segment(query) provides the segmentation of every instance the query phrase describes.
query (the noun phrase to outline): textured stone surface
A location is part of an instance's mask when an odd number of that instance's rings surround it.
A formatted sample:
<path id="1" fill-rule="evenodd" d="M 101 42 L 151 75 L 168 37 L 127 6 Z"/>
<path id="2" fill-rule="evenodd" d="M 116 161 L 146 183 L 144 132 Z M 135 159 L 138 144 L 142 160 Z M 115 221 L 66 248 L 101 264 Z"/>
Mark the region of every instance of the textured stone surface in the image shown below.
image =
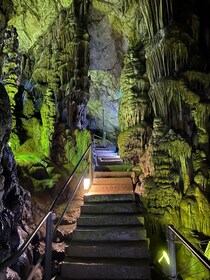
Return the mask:
<path id="1" fill-rule="evenodd" d="M 17 29 L 20 36 L 20 50 L 25 51 L 32 47 L 39 37 L 45 33 L 53 22 L 60 11 L 64 7 L 66 8 L 71 6 L 72 1 L 67 1 L 63 0 L 58 2 L 54 0 L 52 1 L 48 0 L 44 1 L 44 2 L 40 0 L 36 2 L 32 2 L 27 0 L 22 1 L 18 0 L 12 0 L 16 13 L 12 18 L 9 23 L 10 25 L 14 25 Z"/>
<path id="2" fill-rule="evenodd" d="M 189 229 L 188 233 L 197 232 L 196 240 L 200 242 L 206 236 L 210 236 L 209 228 L 209 194 L 210 188 L 209 157 L 209 92 L 210 80 L 209 19 L 209 1 L 198 1 L 144 0 L 140 1 L 92 0 L 88 11 L 88 2 L 63 0 L 41 1 L 14 0 L 1 2 L 0 23 L 1 54 L 0 59 L 2 80 L 10 97 L 13 124 L 10 145 L 16 153 L 16 159 L 21 167 L 21 174 L 25 185 L 36 186 L 39 191 L 48 186 L 59 188 L 60 174 L 65 172 L 61 164 L 70 171 L 86 148 L 90 139 L 86 131 L 79 131 L 87 126 L 99 132 L 103 132 L 103 107 L 107 133 L 110 139 L 115 140 L 120 130 L 118 141 L 121 155 L 125 160 L 133 165 L 133 180 L 142 195 L 150 217 L 151 232 L 159 232 L 169 223 L 173 222 L 175 226 Z M 2 166 L 0 170 L 0 196 L 6 197 L 4 187 L 7 182 L 4 174 L 5 170 L 12 170 L 3 160 L 3 155 L 13 163 L 11 152 L 3 146 L 9 138 L 10 122 L 8 99 L 6 102 L 4 89 L 0 88 L 3 93 L 0 103 L 2 110 L 0 139 L 2 140 Z M 18 188 L 7 185 L 9 198 L 10 191 L 17 193 L 14 199 L 18 206 L 13 214 L 4 209 L 4 202 L 0 200 L 0 209 L 8 215 L 18 215 L 20 200 Z M 179 249 L 180 256 L 186 256 L 185 250 Z M 8 222 L 5 226 L 10 234 L 11 226 Z M 5 34 L 6 23 L 10 18 L 10 24 Z M 22 59 L 18 54 L 18 39 Z M 86 117 L 88 100 L 88 122 Z M 181 269 L 185 269 L 184 265 L 178 264 Z M 9 235 L 4 235 L 5 243 Z M 16 180 L 12 177 L 16 186 Z"/>
<path id="3" fill-rule="evenodd" d="M 0 257 L 1 261 L 12 254 L 15 250 L 16 251 L 21 242 L 21 239 L 25 240 L 27 236 L 25 231 L 21 228 L 20 224 L 25 224 L 25 228 L 27 228 L 27 223 L 31 222 L 31 211 L 30 207 L 27 207 L 27 203 L 29 203 L 30 196 L 28 192 L 23 190 L 19 183 L 17 176 L 16 164 L 14 158 L 14 156 L 10 148 L 7 143 L 11 130 L 11 117 L 9 103 L 9 99 L 5 90 L 3 86 L 0 83 L 1 94 L 0 111 L 3 113 L 1 119 L 1 150 L 0 165 L 1 169 L 0 182 L 0 222 L 1 226 L 0 239 L 1 244 Z M 19 279 L 17 274 L 11 271 L 12 270 L 7 270 L 4 274 L 6 278 L 4 279 L 9 279 L 12 277 L 15 279 Z M 23 258 L 27 263 L 28 259 L 27 254 Z"/>
<path id="4" fill-rule="evenodd" d="M 102 130 L 104 124 L 104 127 L 107 132 L 108 137 L 115 141 L 118 128 L 118 117 L 119 95 L 119 78 L 122 66 L 123 55 L 127 50 L 129 42 L 127 38 L 116 31 L 115 26 L 110 21 L 108 15 L 93 5 L 90 11 L 90 22 L 88 27 L 88 31 L 90 35 L 90 55 L 89 74 L 91 79 L 90 88 L 90 99 L 88 103 L 88 115 L 90 119 L 90 123 L 89 128 L 97 130 Z"/>

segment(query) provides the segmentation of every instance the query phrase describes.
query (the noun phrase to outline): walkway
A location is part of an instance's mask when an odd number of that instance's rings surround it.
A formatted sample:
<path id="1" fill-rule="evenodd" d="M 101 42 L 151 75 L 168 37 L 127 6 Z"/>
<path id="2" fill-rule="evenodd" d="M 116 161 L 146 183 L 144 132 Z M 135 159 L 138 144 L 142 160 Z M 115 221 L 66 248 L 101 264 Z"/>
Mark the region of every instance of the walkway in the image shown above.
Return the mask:
<path id="1" fill-rule="evenodd" d="M 151 279 L 151 272 L 149 259 L 148 242 L 144 225 L 144 219 L 143 210 L 136 205 L 130 173 L 124 171 L 125 167 L 122 161 L 113 149 L 100 148 L 96 148 L 95 153 L 96 167 L 92 186 L 87 194 L 84 198 L 84 204 L 81 208 L 81 214 L 77 221 L 77 226 L 72 235 L 71 241 L 66 251 L 66 257 L 64 262 L 60 264 L 60 275 L 56 279 L 134 279 Z"/>

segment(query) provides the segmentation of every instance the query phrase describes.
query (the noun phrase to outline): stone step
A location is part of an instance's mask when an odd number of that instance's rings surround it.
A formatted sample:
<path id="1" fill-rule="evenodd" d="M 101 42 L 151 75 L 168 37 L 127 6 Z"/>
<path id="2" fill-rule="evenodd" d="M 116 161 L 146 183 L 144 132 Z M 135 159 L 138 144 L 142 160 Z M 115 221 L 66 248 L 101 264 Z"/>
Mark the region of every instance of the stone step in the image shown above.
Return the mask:
<path id="1" fill-rule="evenodd" d="M 81 212 L 80 216 L 77 220 L 77 226 L 72 233 L 70 245 L 66 249 L 66 257 L 64 262 L 59 265 L 61 277 L 56 276 L 56 280 L 79 279 L 101 279 L 105 280 L 112 279 L 142 279 L 147 280 L 151 279 L 151 270 L 149 260 L 150 258 L 148 249 L 149 244 L 144 223 L 143 209 L 137 206 L 131 178 L 131 172 L 127 172 L 129 166 L 125 166 L 119 156 L 114 150 L 99 147 L 95 149 L 95 158 L 98 164 L 95 169 L 93 183 L 84 198 L 84 205 L 81 206 Z"/>
<path id="2" fill-rule="evenodd" d="M 101 178 L 99 177 L 108 178 L 125 177 L 129 177 L 131 176 L 131 172 L 123 171 L 119 171 L 107 172 L 109 171 L 105 172 L 101 171 L 102 172 L 98 171 L 95 171 L 93 175 L 95 179 L 96 178 Z"/>
<path id="3" fill-rule="evenodd" d="M 130 226 L 124 225 L 126 226 L 120 226 L 94 227 L 78 227 L 73 231 L 72 236 L 72 240 L 75 241 L 133 241 L 146 240 L 146 231 L 144 227 L 142 226 Z"/>
<path id="4" fill-rule="evenodd" d="M 121 164 L 119 165 L 105 165 L 97 166 L 95 167 L 95 171 L 102 172 L 112 171 L 112 172 L 116 171 L 119 172 L 126 171 L 130 171 L 131 167 L 127 165 Z"/>
<path id="5" fill-rule="evenodd" d="M 141 213 L 141 209 L 138 207 L 137 207 L 136 203 L 121 203 L 117 202 L 119 203 L 87 203 L 81 206 L 81 214 L 112 214 L 119 213 L 117 214 L 132 213 Z"/>
<path id="6" fill-rule="evenodd" d="M 60 269 L 62 277 L 69 279 L 119 279 L 142 279 L 146 280 L 151 278 L 150 271 L 149 261 L 144 259 L 139 260 L 137 261 L 125 259 L 120 261 L 112 259 L 108 260 L 88 259 L 75 259 L 67 258 L 61 265 Z"/>
<path id="7" fill-rule="evenodd" d="M 105 165 L 123 165 L 124 164 L 122 160 L 117 160 L 111 161 L 105 160 L 101 161 L 100 159 L 98 160 L 97 161 L 98 165 L 104 166 Z"/>
<path id="8" fill-rule="evenodd" d="M 101 153 L 99 152 L 106 153 L 110 153 L 108 152 L 112 153 L 116 153 L 116 150 L 115 149 L 107 148 L 94 148 L 94 151 L 97 153 Z"/>
<path id="9" fill-rule="evenodd" d="M 95 153 L 94 156 L 98 159 L 103 158 L 107 159 L 105 158 L 113 158 L 120 159 L 119 155 L 116 153 Z"/>
<path id="10" fill-rule="evenodd" d="M 108 185 L 99 185 L 93 184 L 95 185 L 91 185 L 91 186 L 88 193 L 91 194 L 125 194 L 132 194 L 133 192 L 133 186 L 131 185 L 112 185 L 106 184 Z"/>
<path id="11" fill-rule="evenodd" d="M 93 178 L 93 185 L 109 185 L 107 184 L 112 185 L 131 185 L 133 186 L 131 178 L 127 177 L 121 178 Z"/>
<path id="12" fill-rule="evenodd" d="M 118 194 L 100 195 L 92 195 L 86 194 L 84 197 L 84 202 L 86 203 L 107 202 L 116 202 L 118 201 L 131 202 L 131 201 L 135 202 L 135 196 L 132 192 L 132 194 Z"/>
<path id="13" fill-rule="evenodd" d="M 99 226 L 126 225 L 144 225 L 144 217 L 142 216 L 130 214 L 128 215 L 123 214 L 125 215 L 118 214 L 114 215 L 110 214 L 111 215 L 81 215 L 77 220 L 77 225 L 80 226 Z"/>
<path id="14" fill-rule="evenodd" d="M 110 156 L 112 157 L 108 156 L 101 156 L 97 158 L 102 161 L 106 160 L 107 161 L 113 161 L 117 160 L 121 161 L 123 160 L 119 157 L 121 156 Z"/>
<path id="15" fill-rule="evenodd" d="M 146 240 L 140 241 L 120 242 L 114 241 L 116 242 L 108 242 L 104 243 L 88 242 L 86 243 L 82 242 L 78 242 L 72 241 L 68 247 L 66 249 L 66 255 L 70 257 L 78 257 L 101 258 L 132 258 L 130 259 L 137 258 L 139 259 L 144 258 L 148 258 L 150 257 L 148 249 L 148 243 Z"/>
<path id="16" fill-rule="evenodd" d="M 103 154 L 106 158 L 108 155 L 112 156 L 116 156 L 120 157 L 119 154 L 114 151 L 94 151 L 94 154 L 98 156 L 103 156 Z"/>

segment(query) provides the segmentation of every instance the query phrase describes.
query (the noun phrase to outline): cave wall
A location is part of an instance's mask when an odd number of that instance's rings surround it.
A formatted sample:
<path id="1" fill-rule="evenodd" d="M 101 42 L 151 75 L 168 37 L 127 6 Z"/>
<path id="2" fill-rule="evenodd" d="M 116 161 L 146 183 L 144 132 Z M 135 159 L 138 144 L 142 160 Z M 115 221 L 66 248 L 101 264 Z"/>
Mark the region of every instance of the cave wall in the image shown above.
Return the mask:
<path id="1" fill-rule="evenodd" d="M 208 4 L 203 1 L 199 3 L 195 1 L 178 1 L 162 0 L 156 1 L 144 0 L 140 6 L 143 23 L 146 27 L 147 33 L 139 51 L 132 49 L 133 55 L 129 57 L 129 61 L 125 61 L 121 77 L 121 82 L 124 87 L 122 100 L 120 106 L 119 118 L 121 125 L 121 130 L 118 140 L 121 155 L 135 166 L 137 176 L 136 180 L 137 184 L 136 189 L 141 196 L 147 211 L 148 229 L 151 235 L 165 235 L 167 225 L 172 224 L 178 229 L 191 241 L 196 243 L 197 248 L 208 255 L 206 248 L 210 234 L 209 215 L 210 206 L 209 201 L 209 99 L 209 44 L 208 37 L 209 31 L 208 18 L 202 15 Z M 187 267 L 192 265 L 188 272 L 181 273 L 183 279 L 188 279 L 187 274 L 193 274 L 197 271 L 202 271 L 199 276 L 203 279 L 209 279 L 209 273 L 198 264 L 194 264 L 195 260 L 186 251 L 182 245 L 177 249 L 178 261 L 178 269 L 182 271 Z M 125 79 L 125 72 L 129 78 L 129 67 L 137 68 L 136 72 L 131 71 L 130 85 Z M 133 73 L 136 73 L 137 80 L 135 82 Z M 137 63 L 141 66 L 136 67 Z"/>
<path id="2" fill-rule="evenodd" d="M 49 206 L 50 201 L 65 183 L 70 173 L 90 143 L 91 137 L 87 128 L 86 107 L 89 97 L 88 91 L 89 87 L 88 68 L 89 58 L 87 24 L 88 1 L 76 1 L 44 2 L 30 3 L 26 1 L 14 1 L 10 3 L 2 3 L 1 10 L 5 20 L 1 35 L 1 58 L 0 62 L 1 70 L 1 108 L 1 197 L 0 218 L 1 226 L 0 241 L 1 245 L 0 256 L 1 261 L 10 256 L 27 237 L 31 229 L 29 227 L 34 221 L 31 216 L 31 206 L 30 193 L 22 188 L 21 186 L 30 191 L 34 197 L 46 194 L 43 190 L 54 189 L 48 193 L 45 208 Z M 13 266 L 14 270 L 18 271 L 19 276 L 8 269 L 0 275 L 0 279 L 9 279 L 14 276 L 18 279 L 26 279 L 33 261 L 33 255 L 30 250 L 20 260 L 18 266 Z M 35 211 L 39 208 L 33 198 L 33 214 L 39 216 Z M 45 18 L 45 22 L 41 23 L 41 18 Z M 55 4 L 59 6 L 53 11 Z M 24 269 L 19 267 L 27 265 Z"/>
<path id="3" fill-rule="evenodd" d="M 136 41 L 139 36 L 137 33 L 133 35 L 133 31 L 135 24 L 135 17 L 131 18 L 131 14 L 135 12 L 136 4 L 128 14 L 124 13 L 122 8 L 122 4 L 116 1 L 91 1 L 88 30 L 90 36 L 90 45 L 89 43 L 90 55 L 89 71 L 90 81 L 90 99 L 87 105 L 88 109 L 89 127 L 92 130 L 103 135 L 103 127 L 106 131 L 108 139 L 116 142 L 119 130 L 118 117 L 118 109 L 121 96 L 120 83 L 120 77 L 122 69 L 124 56 L 127 52 L 130 41 Z M 104 120 L 104 128 L 103 126 L 103 119 Z"/>
<path id="4" fill-rule="evenodd" d="M 132 165 L 136 175 L 134 182 L 147 211 L 148 231 L 155 235 L 165 235 L 166 225 L 172 223 L 190 240 L 197 243 L 197 248 L 203 252 L 207 249 L 204 240 L 209 239 L 209 182 L 209 114 L 210 55 L 209 32 L 210 24 L 208 14 L 209 2 L 204 0 L 198 2 L 191 0 L 184 1 L 178 0 L 141 0 L 106 1 L 98 0 L 86 1 L 78 0 L 42 1 L 15 0 L 3 1 L 0 12 L 1 22 L 0 28 L 1 48 L 0 62 L 1 66 L 2 91 L 9 97 L 12 117 L 8 117 L 10 136 L 9 144 L 15 155 L 23 185 L 32 191 L 55 187 L 59 188 L 59 183 L 75 165 L 90 141 L 90 135 L 86 127 L 100 133 L 103 129 L 103 107 L 105 116 L 105 126 L 109 139 L 116 141 L 117 136 L 120 154 L 124 161 Z M 195 262 L 180 245 L 178 249 L 178 266 L 181 271 Z M 6 153 L 13 159 L 10 148 L 5 145 L 9 138 L 8 134 L 2 142 Z M 15 173 L 15 163 L 8 167 L 2 157 L 2 167 Z M 17 200 L 17 205 L 21 205 L 24 191 L 16 184 L 21 195 Z M 193 265 L 190 272 L 199 271 L 199 266 Z M 202 278 L 208 280 L 208 275 L 204 271 Z M 183 273 L 183 278 L 188 279 Z"/>
<path id="5" fill-rule="evenodd" d="M 10 98 L 12 117 L 12 132 L 9 143 L 14 153 L 18 165 L 22 184 L 31 191 L 42 191 L 43 189 L 56 187 L 65 182 L 66 178 L 86 149 L 91 140 L 90 135 L 86 129 L 87 123 L 87 110 L 86 106 L 89 99 L 89 80 L 88 75 L 89 53 L 88 45 L 89 37 L 87 30 L 88 13 L 89 5 L 88 1 L 74 1 L 61 4 L 46 2 L 44 6 L 38 2 L 30 6 L 29 12 L 24 9 L 28 4 L 24 1 L 20 3 L 14 2 L 15 13 L 9 22 L 5 35 L 3 47 L 4 60 L 2 67 L 2 79 Z M 51 13 L 46 13 L 45 23 L 41 22 L 44 12 L 48 8 Z M 28 39 L 25 38 L 29 27 L 35 31 L 30 33 Z M 39 25 L 34 24 L 39 20 Z"/>
<path id="6" fill-rule="evenodd" d="M 16 77 L 16 67 L 12 68 L 16 63 L 18 54 L 12 55 L 9 51 L 11 45 L 17 47 L 16 42 L 16 34 L 13 28 L 9 34 L 5 30 L 12 11 L 13 6 L 11 1 L 2 1 L 0 16 L 1 18 L 1 27 L 0 31 L 1 43 L 0 50 L 1 48 L 1 66 L 3 63 L 6 67 L 1 69 L 2 76 L 5 82 L 5 86 L 0 82 L 0 90 L 1 94 L 0 103 L 0 178 L 0 242 L 0 262 L 1 262 L 8 257 L 15 251 L 16 251 L 23 239 L 27 237 L 27 231 L 30 225 L 33 221 L 31 214 L 30 201 L 30 193 L 22 188 L 19 183 L 19 180 L 17 176 L 17 168 L 13 153 L 8 144 L 12 130 L 12 123 L 16 123 L 12 116 L 13 105 L 10 101 L 11 95 L 11 89 L 14 88 L 14 92 L 17 92 L 13 82 Z M 16 279 L 20 279 L 18 275 L 13 271 L 8 268 L 0 273 L 0 279 L 8 279 L 12 277 L 16 277 Z M 4 49 L 7 49 L 4 54 L 2 53 L 3 45 L 3 38 L 6 38 Z M 23 263 L 27 262 L 27 257 L 22 259 Z M 3 75 L 7 68 L 7 75 Z M 10 83 L 12 87 L 8 87 Z"/>

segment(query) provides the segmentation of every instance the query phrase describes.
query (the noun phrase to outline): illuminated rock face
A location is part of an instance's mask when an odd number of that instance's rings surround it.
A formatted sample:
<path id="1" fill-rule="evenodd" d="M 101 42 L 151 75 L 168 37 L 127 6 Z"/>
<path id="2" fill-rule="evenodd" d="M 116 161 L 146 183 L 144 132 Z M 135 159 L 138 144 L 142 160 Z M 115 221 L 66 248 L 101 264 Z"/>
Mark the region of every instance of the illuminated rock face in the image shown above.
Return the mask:
<path id="1" fill-rule="evenodd" d="M 10 139 L 10 144 L 21 171 L 22 182 L 26 188 L 30 181 L 30 191 L 37 191 L 56 186 L 62 178 L 67 178 L 66 170 L 71 171 L 90 143 L 90 135 L 85 129 L 87 125 L 87 111 L 86 106 L 89 99 L 89 87 L 88 68 L 89 58 L 87 25 L 89 5 L 88 1 L 79 1 L 70 2 L 67 9 L 55 13 L 47 32 L 40 31 L 42 36 L 37 39 L 35 35 L 31 35 L 36 42 L 29 51 L 27 45 L 27 53 L 16 54 L 23 51 L 22 39 L 24 35 L 19 30 L 21 26 L 17 25 L 17 33 L 14 27 L 10 27 L 5 35 L 5 43 L 3 49 L 4 58 L 2 79 L 4 83 L 11 101 L 12 113 L 12 133 Z M 47 7 L 40 7 L 38 3 L 36 16 Z M 18 50 L 17 34 L 18 30 L 20 44 Z M 25 21 L 31 24 L 30 19 L 26 17 Z M 22 7 L 28 3 L 22 2 Z M 38 176 L 39 170 L 42 175 Z M 18 62 L 14 58 L 18 57 Z M 11 21 L 15 20 L 14 16 Z"/>
<path id="2" fill-rule="evenodd" d="M 195 241 L 192 236 L 194 231 L 198 242 L 202 239 L 201 235 L 210 236 L 209 212 L 210 206 L 208 201 L 209 191 L 209 124 L 209 98 L 208 94 L 209 80 L 209 62 L 207 54 L 203 51 L 207 46 L 205 40 L 201 42 L 205 35 L 199 26 L 204 24 L 200 12 L 203 7 L 194 3 L 190 6 L 177 5 L 176 1 L 154 1 L 146 0 L 142 2 L 141 11 L 147 30 L 147 39 L 143 45 L 145 53 L 145 78 L 148 78 L 149 84 L 144 96 L 141 100 L 141 104 L 137 105 L 138 100 L 137 81 L 133 87 L 128 87 L 128 82 L 125 83 L 120 109 L 121 132 L 118 141 L 121 154 L 134 165 L 137 165 L 139 181 L 137 185 L 143 195 L 144 203 L 148 211 L 148 222 L 150 220 L 151 232 L 158 232 L 159 225 L 164 231 L 168 224 L 172 224 L 184 232 L 191 241 Z M 140 61 L 140 55 L 134 59 L 130 55 L 128 64 L 135 66 L 136 61 Z M 124 71 L 129 72 L 126 62 L 121 77 L 122 82 L 126 81 Z M 181 246 L 178 251 L 178 257 L 182 257 L 187 253 Z M 179 268 L 184 269 L 187 263 L 178 262 Z M 150 118 L 144 113 L 151 109 Z M 204 272 L 204 279 L 208 279 L 208 273 Z M 191 272 L 200 270 L 197 266 Z M 193 262 L 192 258 L 188 258 L 188 262 Z M 137 98 L 129 98 L 134 95 L 135 93 Z M 150 134 L 148 128 L 152 129 Z M 135 110 L 135 105 L 139 111 Z"/>
<path id="3" fill-rule="evenodd" d="M 197 240 L 203 236 L 210 236 L 209 207 L 210 178 L 209 167 L 209 102 L 210 70 L 209 30 L 210 26 L 208 19 L 209 1 L 198 1 L 146 0 L 138 1 L 134 0 L 84 1 L 80 0 L 68 1 L 18 1 L 3 1 L 0 16 L 0 30 L 5 31 L 8 19 L 7 32 L 1 32 L 0 37 L 4 42 L 0 59 L 2 79 L 11 102 L 12 126 L 10 145 L 20 166 L 23 178 L 30 179 L 30 185 L 38 190 L 54 187 L 65 172 L 61 165 L 71 170 L 90 142 L 90 135 L 85 127 L 103 132 L 103 111 L 105 126 L 109 138 L 115 141 L 118 135 L 118 144 L 121 156 L 134 167 L 136 174 L 135 182 L 143 195 L 144 204 L 147 209 L 151 228 L 156 232 L 171 223 L 191 236 L 193 230 L 197 235 Z M 179 253 L 182 257 L 185 253 L 182 248 Z M 184 270 L 184 264 L 179 263 L 180 268 Z"/>

